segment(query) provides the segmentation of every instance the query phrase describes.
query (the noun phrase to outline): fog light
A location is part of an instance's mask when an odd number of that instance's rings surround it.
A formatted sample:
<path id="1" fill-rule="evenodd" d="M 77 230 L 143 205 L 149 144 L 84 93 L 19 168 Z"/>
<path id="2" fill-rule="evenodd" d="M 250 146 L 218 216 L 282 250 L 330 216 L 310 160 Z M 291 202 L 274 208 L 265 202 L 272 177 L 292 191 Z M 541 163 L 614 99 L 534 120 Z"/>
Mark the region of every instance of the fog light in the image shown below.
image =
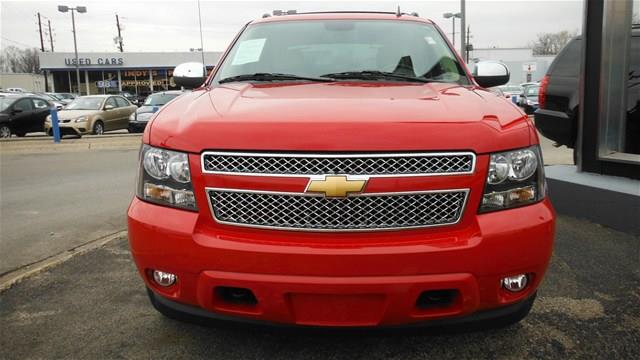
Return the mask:
<path id="1" fill-rule="evenodd" d="M 508 277 L 502 278 L 502 286 L 507 290 L 513 292 L 517 292 L 521 291 L 527 287 L 528 281 L 528 276 L 525 274 L 519 274 L 519 275 Z"/>
<path id="2" fill-rule="evenodd" d="M 174 274 L 157 270 L 153 270 L 153 278 L 156 283 L 161 286 L 166 287 L 173 285 L 176 281 L 178 277 Z"/>

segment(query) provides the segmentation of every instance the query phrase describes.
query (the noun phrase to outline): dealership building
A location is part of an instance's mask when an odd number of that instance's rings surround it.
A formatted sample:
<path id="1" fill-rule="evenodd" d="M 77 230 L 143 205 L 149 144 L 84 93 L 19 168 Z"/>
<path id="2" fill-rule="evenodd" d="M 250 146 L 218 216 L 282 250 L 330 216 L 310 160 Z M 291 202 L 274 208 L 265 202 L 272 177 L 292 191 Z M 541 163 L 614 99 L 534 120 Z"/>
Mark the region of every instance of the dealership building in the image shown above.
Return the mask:
<path id="1" fill-rule="evenodd" d="M 162 90 L 179 90 L 172 78 L 173 69 L 179 64 L 186 62 L 202 62 L 202 52 L 138 52 L 78 53 L 78 61 L 80 73 L 80 88 L 78 89 L 76 71 L 76 59 L 74 53 L 56 52 L 44 52 L 39 54 L 40 68 L 50 75 L 49 91 L 78 93 L 83 95 L 92 94 L 104 94 L 124 91 L 138 95 L 143 95 Z M 204 52 L 204 59 L 208 70 L 212 69 L 221 56 L 221 52 Z"/>

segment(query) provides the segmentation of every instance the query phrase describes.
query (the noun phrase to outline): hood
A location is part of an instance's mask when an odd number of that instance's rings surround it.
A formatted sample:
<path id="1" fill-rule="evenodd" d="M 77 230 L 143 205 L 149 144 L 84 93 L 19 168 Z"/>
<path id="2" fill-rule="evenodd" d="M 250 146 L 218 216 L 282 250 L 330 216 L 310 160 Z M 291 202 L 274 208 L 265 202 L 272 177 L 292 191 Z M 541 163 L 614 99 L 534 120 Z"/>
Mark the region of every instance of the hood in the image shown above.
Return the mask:
<path id="1" fill-rule="evenodd" d="M 154 106 L 144 105 L 140 107 L 136 110 L 137 115 L 138 114 L 147 113 L 153 113 L 157 112 L 160 108 L 162 106 Z"/>
<path id="2" fill-rule="evenodd" d="M 81 116 L 87 116 L 94 115 L 102 111 L 100 110 L 67 110 L 63 109 L 59 111 L 58 112 L 58 118 L 61 120 L 65 120 L 74 119 Z"/>
<path id="3" fill-rule="evenodd" d="M 186 94 L 164 107 L 152 122 L 148 140 L 151 145 L 166 147 L 196 153 L 209 149 L 228 150 L 312 151 L 407 151 L 470 150 L 483 153 L 530 145 L 529 125 L 524 114 L 515 106 L 483 89 L 440 83 L 417 84 L 401 83 L 334 82 L 330 83 L 274 83 L 266 84 L 234 83 Z"/>

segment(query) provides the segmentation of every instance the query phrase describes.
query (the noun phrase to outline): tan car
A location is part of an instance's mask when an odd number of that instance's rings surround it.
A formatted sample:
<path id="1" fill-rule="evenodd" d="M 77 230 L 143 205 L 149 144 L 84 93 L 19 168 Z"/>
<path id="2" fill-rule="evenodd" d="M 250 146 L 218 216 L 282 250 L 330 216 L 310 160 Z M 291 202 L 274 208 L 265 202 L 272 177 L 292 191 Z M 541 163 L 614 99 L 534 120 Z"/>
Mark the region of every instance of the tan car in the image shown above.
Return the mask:
<path id="1" fill-rule="evenodd" d="M 128 119 L 131 114 L 136 111 L 137 107 L 123 97 L 118 95 L 91 95 L 77 98 L 60 111 L 58 112 L 58 116 L 61 135 L 76 135 L 91 134 L 100 135 L 107 131 L 122 129 L 128 129 Z M 49 115 L 44 124 L 45 132 L 49 135 L 53 135 L 51 119 Z"/>

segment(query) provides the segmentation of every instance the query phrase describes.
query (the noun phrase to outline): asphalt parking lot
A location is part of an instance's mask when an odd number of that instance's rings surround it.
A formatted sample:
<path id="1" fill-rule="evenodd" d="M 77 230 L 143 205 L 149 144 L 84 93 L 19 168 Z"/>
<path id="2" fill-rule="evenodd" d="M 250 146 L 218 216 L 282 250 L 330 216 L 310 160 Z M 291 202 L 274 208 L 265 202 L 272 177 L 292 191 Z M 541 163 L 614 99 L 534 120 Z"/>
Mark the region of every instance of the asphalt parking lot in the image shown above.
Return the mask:
<path id="1" fill-rule="evenodd" d="M 244 359 L 511 359 L 543 358 L 640 359 L 640 238 L 618 232 L 587 222 L 559 216 L 555 255 L 532 312 L 522 323 L 505 328 L 474 332 L 446 334 L 430 333 L 331 333 L 281 332 L 274 329 L 236 328 L 187 324 L 164 318 L 152 309 L 130 257 L 126 238 L 119 238 L 100 248 L 74 258 L 58 266 L 26 279 L 0 295 L 0 317 L 2 321 L 0 340 L 0 359 L 48 358 L 187 358 Z"/>

